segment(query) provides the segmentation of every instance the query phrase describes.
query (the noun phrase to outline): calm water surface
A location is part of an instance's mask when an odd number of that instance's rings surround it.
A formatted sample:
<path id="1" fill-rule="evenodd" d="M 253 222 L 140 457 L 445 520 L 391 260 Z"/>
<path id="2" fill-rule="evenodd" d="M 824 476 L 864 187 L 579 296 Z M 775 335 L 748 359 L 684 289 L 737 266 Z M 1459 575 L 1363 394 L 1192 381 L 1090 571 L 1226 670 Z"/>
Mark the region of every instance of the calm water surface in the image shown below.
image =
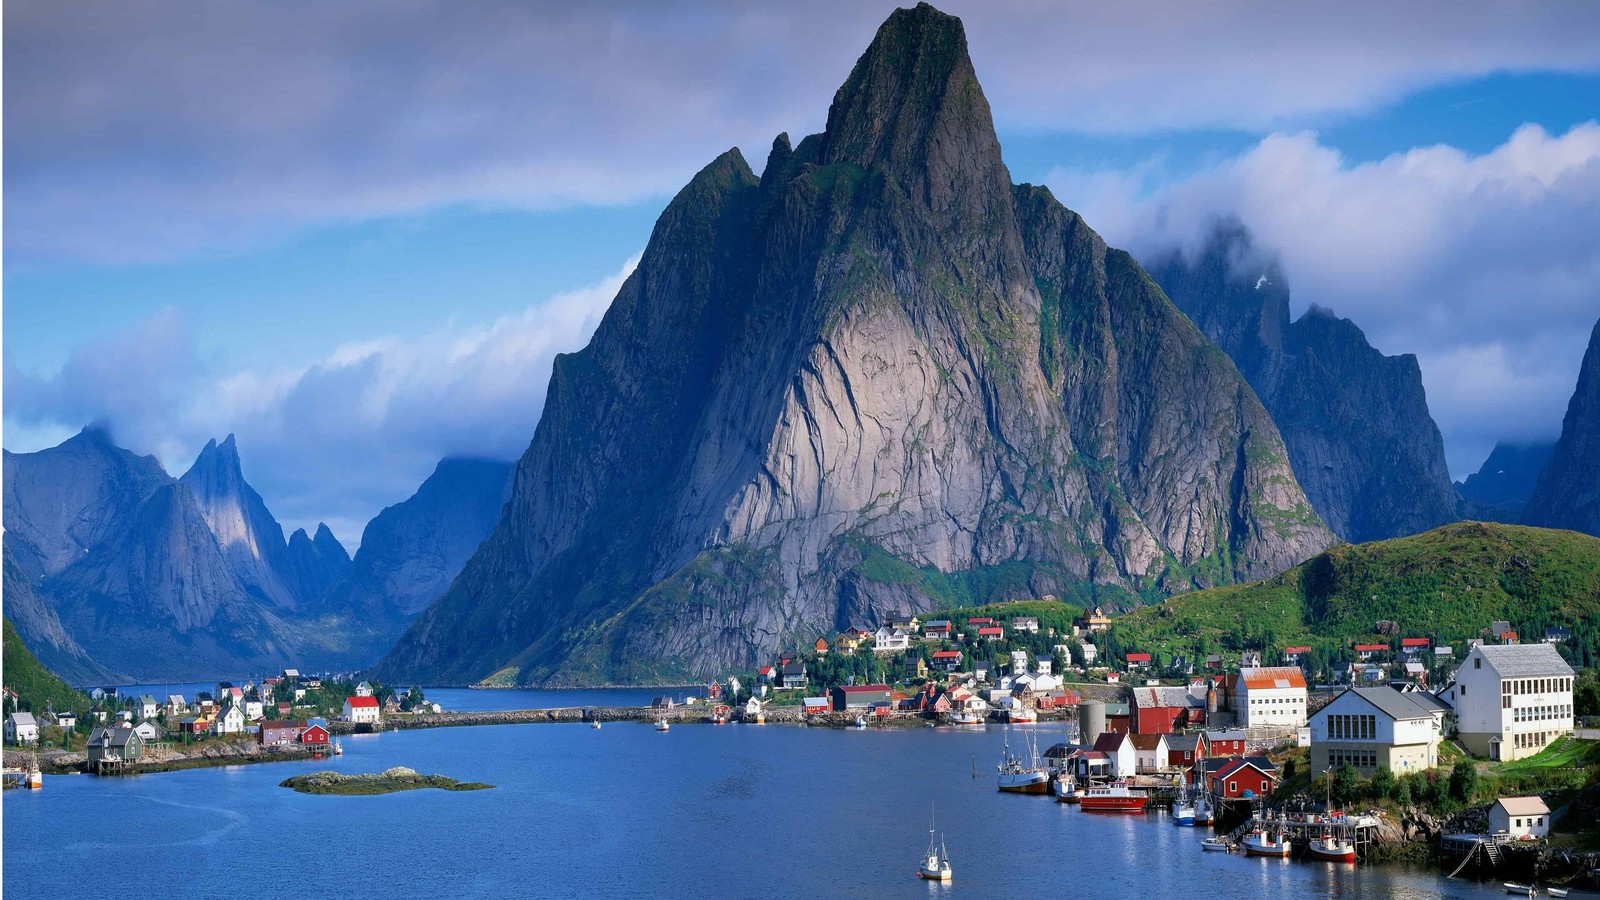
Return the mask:
<path id="1" fill-rule="evenodd" d="M 581 725 L 523 725 L 406 731 L 344 738 L 345 756 L 323 761 L 266 764 L 122 778 L 48 777 L 43 792 L 7 791 L 4 796 L 3 887 L 7 900 L 63 897 L 61 874 L 124 867 L 160 874 L 163 897 L 218 897 L 237 894 L 264 870 L 226 861 L 274 859 L 270 869 L 332 896 L 391 899 L 424 895 L 455 898 L 625 896 L 657 898 L 841 896 L 864 897 L 1254 897 L 1413 898 L 1502 896 L 1483 884 L 1444 881 L 1430 870 L 1349 867 L 1204 854 L 1200 830 L 1173 827 L 1163 815 L 1123 817 L 1089 814 L 1045 798 L 997 794 L 991 777 L 1003 737 L 1000 729 L 903 729 L 857 732 L 779 726 L 683 725 L 662 734 L 643 724 L 613 723 L 598 731 Z M 276 787 L 289 775 L 324 769 L 369 773 L 397 765 L 495 784 L 494 790 L 471 793 L 419 791 L 376 797 L 317 797 Z M 955 866 L 955 882 L 939 886 L 913 878 L 933 802 Z M 1062 737 L 1041 725 L 1041 746 Z"/>

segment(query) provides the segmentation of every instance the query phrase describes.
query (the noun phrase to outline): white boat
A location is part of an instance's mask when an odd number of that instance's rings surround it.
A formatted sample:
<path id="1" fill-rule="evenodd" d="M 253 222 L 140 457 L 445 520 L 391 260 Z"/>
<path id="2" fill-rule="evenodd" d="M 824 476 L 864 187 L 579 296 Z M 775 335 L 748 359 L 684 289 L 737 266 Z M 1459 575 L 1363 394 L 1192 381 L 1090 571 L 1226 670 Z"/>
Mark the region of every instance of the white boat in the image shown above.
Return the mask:
<path id="1" fill-rule="evenodd" d="M 1201 843 L 1203 851 L 1217 852 L 1227 852 L 1230 848 L 1228 842 L 1218 837 L 1206 838 Z"/>
<path id="2" fill-rule="evenodd" d="M 926 854 L 917 872 L 919 878 L 937 881 L 949 881 L 952 876 L 952 868 L 946 851 L 941 836 L 936 848 L 934 836 L 935 830 L 932 819 L 930 819 L 930 840 Z"/>
<path id="3" fill-rule="evenodd" d="M 1020 724 L 1027 724 L 1036 723 L 1038 719 L 1035 711 L 1025 707 L 1015 707 L 1008 710 L 1007 718 L 1009 722 Z"/>
<path id="4" fill-rule="evenodd" d="M 1195 805 L 1187 799 L 1180 799 L 1173 804 L 1173 824 L 1180 826 L 1195 826 Z"/>
<path id="5" fill-rule="evenodd" d="M 1356 850 L 1354 844 L 1350 841 L 1336 837 L 1329 833 L 1325 833 L 1310 841 L 1307 851 L 1307 857 L 1315 859 L 1333 862 L 1356 862 Z"/>
<path id="6" fill-rule="evenodd" d="M 592 720 L 590 723 L 590 727 L 597 730 L 602 728 L 602 723 L 597 720 Z"/>
<path id="7" fill-rule="evenodd" d="M 341 756 L 343 753 L 342 743 L 336 739 L 332 743 L 332 753 L 336 756 Z"/>
<path id="8" fill-rule="evenodd" d="M 1536 888 L 1529 885 L 1523 885 L 1515 883 L 1502 883 L 1507 895 L 1524 896 L 1522 897 L 1534 898 L 1538 896 L 1538 892 Z"/>
<path id="9" fill-rule="evenodd" d="M 1009 733 L 1003 744 L 1002 761 L 998 767 L 997 787 L 999 791 L 1016 793 L 1045 794 L 1050 792 L 1048 771 L 1039 763 L 1036 751 L 1029 742 L 1029 757 L 1013 756 L 1009 749 Z"/>
<path id="10" fill-rule="evenodd" d="M 1058 777 L 1053 784 L 1053 791 L 1058 801 L 1071 804 L 1080 803 L 1085 794 L 1084 789 L 1078 787 L 1073 777 L 1069 774 L 1065 774 Z"/>
<path id="11" fill-rule="evenodd" d="M 1291 846 L 1288 840 L 1281 835 L 1271 835 L 1259 829 L 1244 837 L 1240 843 L 1245 853 L 1252 856 L 1287 857 L 1291 851 Z"/>
<path id="12" fill-rule="evenodd" d="M 863 717 L 858 716 L 854 721 L 854 726 L 858 729 L 864 729 L 867 727 L 867 723 Z"/>
<path id="13" fill-rule="evenodd" d="M 950 720 L 952 724 L 959 725 L 981 725 L 985 723 L 984 718 L 975 713 L 967 711 L 962 711 L 952 715 Z"/>
<path id="14" fill-rule="evenodd" d="M 664 718 L 660 718 L 655 724 L 655 730 L 663 732 L 668 731 L 670 727 L 669 723 Z"/>
<path id="15" fill-rule="evenodd" d="M 1195 794 L 1194 813 L 1194 826 L 1208 826 L 1214 823 L 1214 812 L 1208 794 L 1203 791 L 1197 790 Z"/>

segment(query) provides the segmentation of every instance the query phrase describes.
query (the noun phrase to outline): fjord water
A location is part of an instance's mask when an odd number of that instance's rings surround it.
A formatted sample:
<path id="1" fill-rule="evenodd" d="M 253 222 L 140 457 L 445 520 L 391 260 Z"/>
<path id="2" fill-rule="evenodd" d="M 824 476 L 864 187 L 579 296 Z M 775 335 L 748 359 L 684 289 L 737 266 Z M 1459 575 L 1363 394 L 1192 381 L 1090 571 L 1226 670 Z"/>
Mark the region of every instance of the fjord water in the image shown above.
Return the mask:
<path id="1" fill-rule="evenodd" d="M 613 723 L 598 731 L 581 725 L 519 725 L 406 731 L 344 738 L 343 757 L 118 778 L 50 776 L 41 792 L 8 791 L 4 796 L 3 885 L 7 900 L 62 897 L 60 873 L 160 873 L 161 894 L 176 897 L 218 897 L 246 890 L 257 878 L 285 878 L 326 896 L 393 899 L 426 895 L 470 898 L 625 896 L 662 898 L 807 896 L 910 897 L 1147 896 L 1404 898 L 1496 896 L 1488 886 L 1440 879 L 1432 870 L 1387 866 L 1357 868 L 1201 853 L 1199 830 L 1173 827 L 1163 815 L 1119 817 L 1090 814 L 1045 798 L 997 794 L 992 775 L 1004 735 L 1000 728 L 840 731 L 783 726 L 681 725 L 661 734 L 645 724 Z M 276 786 L 286 777 L 322 769 L 369 773 L 397 765 L 498 785 L 494 790 L 466 793 L 419 791 L 373 797 L 308 796 Z M 913 877 L 933 802 L 955 866 L 955 881 L 938 886 Z M 1046 747 L 1063 733 L 1041 726 L 1038 741 Z"/>

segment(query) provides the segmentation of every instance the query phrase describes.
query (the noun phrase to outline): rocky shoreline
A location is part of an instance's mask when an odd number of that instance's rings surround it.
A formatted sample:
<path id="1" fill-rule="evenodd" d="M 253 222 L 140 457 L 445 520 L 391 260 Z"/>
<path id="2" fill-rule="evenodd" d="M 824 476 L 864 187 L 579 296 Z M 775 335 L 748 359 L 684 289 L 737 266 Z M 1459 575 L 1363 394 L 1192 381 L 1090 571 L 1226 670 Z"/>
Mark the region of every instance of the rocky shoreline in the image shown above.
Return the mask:
<path id="1" fill-rule="evenodd" d="M 300 793 L 323 795 L 369 796 L 421 789 L 437 789 L 456 792 L 492 789 L 494 785 L 478 782 L 461 782 L 443 775 L 423 775 L 407 767 L 392 767 L 380 773 L 345 774 L 332 771 L 324 771 L 291 777 L 280 783 L 280 787 L 290 788 Z"/>
<path id="2" fill-rule="evenodd" d="M 209 742 L 193 746 L 162 749 L 147 749 L 140 760 L 129 764 L 118 774 L 135 775 L 234 765 L 307 760 L 318 757 L 313 752 L 296 747 L 263 747 L 251 740 L 243 739 L 224 742 Z M 5 766 L 25 766 L 30 759 L 36 759 L 42 772 L 49 775 L 79 774 L 85 771 L 86 755 L 84 751 L 51 750 L 35 751 L 8 751 L 4 753 Z"/>

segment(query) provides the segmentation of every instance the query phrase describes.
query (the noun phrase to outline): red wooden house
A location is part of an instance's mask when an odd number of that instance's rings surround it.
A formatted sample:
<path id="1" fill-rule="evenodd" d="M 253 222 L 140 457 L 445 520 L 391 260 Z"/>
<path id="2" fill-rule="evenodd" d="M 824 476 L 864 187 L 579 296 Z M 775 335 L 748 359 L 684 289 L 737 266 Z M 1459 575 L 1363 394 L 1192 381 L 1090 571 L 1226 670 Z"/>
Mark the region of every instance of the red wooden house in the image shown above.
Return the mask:
<path id="1" fill-rule="evenodd" d="M 311 724 L 301 732 L 299 739 L 302 744 L 314 748 L 327 747 L 331 742 L 330 735 L 326 728 L 318 724 Z"/>
<path id="2" fill-rule="evenodd" d="M 1131 652 L 1126 654 L 1127 665 L 1130 669 L 1148 667 L 1151 662 L 1151 654 L 1146 652 Z"/>
<path id="3" fill-rule="evenodd" d="M 1245 736 L 1243 731 L 1218 731 L 1207 733 L 1207 758 L 1219 758 L 1241 756 L 1245 753 Z"/>
<path id="4" fill-rule="evenodd" d="M 1265 797 L 1271 794 L 1276 784 L 1276 768 L 1260 758 L 1226 760 L 1224 765 L 1209 773 L 1208 786 L 1211 794 L 1218 799 L 1240 799 L 1248 794 L 1256 797 Z"/>

